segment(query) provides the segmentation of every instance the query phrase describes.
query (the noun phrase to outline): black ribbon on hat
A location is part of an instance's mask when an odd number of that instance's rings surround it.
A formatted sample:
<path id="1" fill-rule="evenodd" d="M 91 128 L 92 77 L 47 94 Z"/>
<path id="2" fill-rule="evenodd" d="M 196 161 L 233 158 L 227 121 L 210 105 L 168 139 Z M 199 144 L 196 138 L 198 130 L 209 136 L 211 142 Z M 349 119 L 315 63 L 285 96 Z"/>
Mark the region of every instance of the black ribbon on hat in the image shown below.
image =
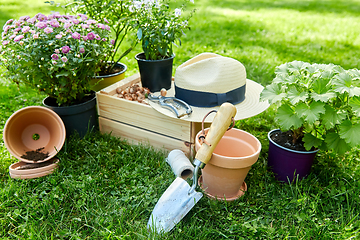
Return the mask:
<path id="1" fill-rule="evenodd" d="M 225 102 L 229 102 L 235 105 L 236 104 L 240 103 L 245 100 L 246 84 L 240 87 L 225 93 L 213 93 L 205 92 L 190 90 L 178 87 L 175 84 L 175 97 L 184 101 L 190 105 L 197 107 L 213 107 L 218 106 Z"/>

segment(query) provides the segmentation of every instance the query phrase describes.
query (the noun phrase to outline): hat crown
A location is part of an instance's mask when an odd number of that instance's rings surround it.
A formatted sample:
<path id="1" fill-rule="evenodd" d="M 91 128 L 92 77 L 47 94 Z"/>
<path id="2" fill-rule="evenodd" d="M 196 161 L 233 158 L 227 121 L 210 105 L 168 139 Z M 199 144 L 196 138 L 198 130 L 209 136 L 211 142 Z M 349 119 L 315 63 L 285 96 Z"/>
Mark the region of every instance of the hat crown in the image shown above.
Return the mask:
<path id="1" fill-rule="evenodd" d="M 203 53 L 187 61 L 178 67 L 175 74 L 175 84 L 177 87 L 189 90 L 213 93 L 225 93 L 243 86 L 246 84 L 246 70 L 243 64 L 236 60 L 228 57 L 224 57 L 213 53 Z"/>

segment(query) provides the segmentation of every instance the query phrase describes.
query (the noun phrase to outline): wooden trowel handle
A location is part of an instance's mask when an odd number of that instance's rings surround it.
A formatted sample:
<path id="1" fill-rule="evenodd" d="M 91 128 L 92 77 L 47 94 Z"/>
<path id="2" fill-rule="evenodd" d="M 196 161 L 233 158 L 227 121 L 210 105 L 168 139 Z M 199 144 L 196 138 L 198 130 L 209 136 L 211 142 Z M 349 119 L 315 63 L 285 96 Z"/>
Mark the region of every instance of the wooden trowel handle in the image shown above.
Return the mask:
<path id="1" fill-rule="evenodd" d="M 236 113 L 236 107 L 230 103 L 223 103 L 220 108 L 216 114 L 214 119 L 207 134 L 205 139 L 211 146 L 206 145 L 208 144 L 203 143 L 199 150 L 197 152 L 195 158 L 202 162 L 202 163 L 207 164 L 211 158 L 213 152 L 215 148 L 227 130 L 230 125 L 232 121 L 232 117 L 235 117 Z"/>

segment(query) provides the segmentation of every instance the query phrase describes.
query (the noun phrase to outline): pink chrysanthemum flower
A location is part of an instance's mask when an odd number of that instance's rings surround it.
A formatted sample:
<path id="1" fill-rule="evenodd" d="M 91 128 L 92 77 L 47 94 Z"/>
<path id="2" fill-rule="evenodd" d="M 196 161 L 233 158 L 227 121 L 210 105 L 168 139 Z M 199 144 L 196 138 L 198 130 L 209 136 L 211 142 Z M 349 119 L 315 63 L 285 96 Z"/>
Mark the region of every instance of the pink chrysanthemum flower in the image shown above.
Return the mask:
<path id="1" fill-rule="evenodd" d="M 60 27 L 60 26 L 59 22 L 55 19 L 52 19 L 49 23 L 52 27 L 57 28 L 55 27 Z"/>
<path id="2" fill-rule="evenodd" d="M 70 51 L 70 47 L 68 46 L 64 46 L 61 48 L 62 52 L 62 53 L 66 54 Z"/>
<path id="3" fill-rule="evenodd" d="M 29 32 L 30 31 L 30 27 L 29 26 L 25 26 L 22 28 L 22 32 L 25 33 Z"/>
<path id="4" fill-rule="evenodd" d="M 24 36 L 23 35 L 19 35 L 15 37 L 14 40 L 15 42 L 19 42 L 20 40 L 24 38 Z"/>
<path id="5" fill-rule="evenodd" d="M 37 27 L 41 29 L 43 29 L 47 27 L 47 24 L 44 22 L 37 22 L 35 25 L 35 27 Z"/>
<path id="6" fill-rule="evenodd" d="M 87 36 L 88 40 L 92 40 L 95 39 L 96 36 L 95 35 L 93 32 L 91 32 L 87 34 Z"/>
<path id="7" fill-rule="evenodd" d="M 48 34 L 52 33 L 53 32 L 53 28 L 49 27 L 46 27 L 44 30 L 45 33 Z"/>
<path id="8" fill-rule="evenodd" d="M 72 34 L 72 38 L 75 39 L 80 39 L 81 37 L 82 36 L 78 33 L 76 32 Z"/>
<path id="9" fill-rule="evenodd" d="M 66 58 L 65 56 L 61 58 L 62 62 L 66 63 L 68 61 L 67 56 Z"/>
<path id="10" fill-rule="evenodd" d="M 52 54 L 51 57 L 53 60 L 58 60 L 59 58 L 60 57 L 56 54 Z"/>

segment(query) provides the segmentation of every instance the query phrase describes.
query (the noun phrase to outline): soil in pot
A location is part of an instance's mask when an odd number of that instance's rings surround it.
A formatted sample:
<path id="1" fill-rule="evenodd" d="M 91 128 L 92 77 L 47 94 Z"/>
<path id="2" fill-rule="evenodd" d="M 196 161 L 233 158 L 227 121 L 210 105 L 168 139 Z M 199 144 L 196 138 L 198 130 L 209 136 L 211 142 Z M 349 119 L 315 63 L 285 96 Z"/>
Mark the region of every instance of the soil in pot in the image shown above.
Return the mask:
<path id="1" fill-rule="evenodd" d="M 21 157 L 25 159 L 31 160 L 36 162 L 37 161 L 47 159 L 45 158 L 49 157 L 49 152 L 43 152 L 44 148 L 44 147 L 34 150 L 30 151 L 25 151 L 27 152 L 23 155 Z"/>
<path id="2" fill-rule="evenodd" d="M 307 151 L 304 146 L 304 143 L 301 137 L 298 141 L 294 142 L 293 141 L 293 132 L 290 130 L 289 130 L 285 132 L 280 131 L 276 132 L 275 132 L 270 136 L 272 140 L 281 146 L 285 147 L 286 148 L 298 151 Z"/>
<path id="3" fill-rule="evenodd" d="M 127 69 L 126 68 L 124 65 L 118 65 L 116 64 L 110 71 L 106 71 L 102 69 L 99 73 L 99 76 L 108 75 L 119 73 Z"/>
<path id="4" fill-rule="evenodd" d="M 96 76 L 90 80 L 90 85 L 92 86 L 92 90 L 96 91 L 96 92 L 113 84 L 124 79 L 125 77 L 125 73 L 127 69 L 126 65 L 122 63 L 116 63 L 114 67 L 110 70 L 108 71 L 105 69 L 101 69 L 97 76 Z M 110 67 L 110 63 L 106 66 Z"/>

